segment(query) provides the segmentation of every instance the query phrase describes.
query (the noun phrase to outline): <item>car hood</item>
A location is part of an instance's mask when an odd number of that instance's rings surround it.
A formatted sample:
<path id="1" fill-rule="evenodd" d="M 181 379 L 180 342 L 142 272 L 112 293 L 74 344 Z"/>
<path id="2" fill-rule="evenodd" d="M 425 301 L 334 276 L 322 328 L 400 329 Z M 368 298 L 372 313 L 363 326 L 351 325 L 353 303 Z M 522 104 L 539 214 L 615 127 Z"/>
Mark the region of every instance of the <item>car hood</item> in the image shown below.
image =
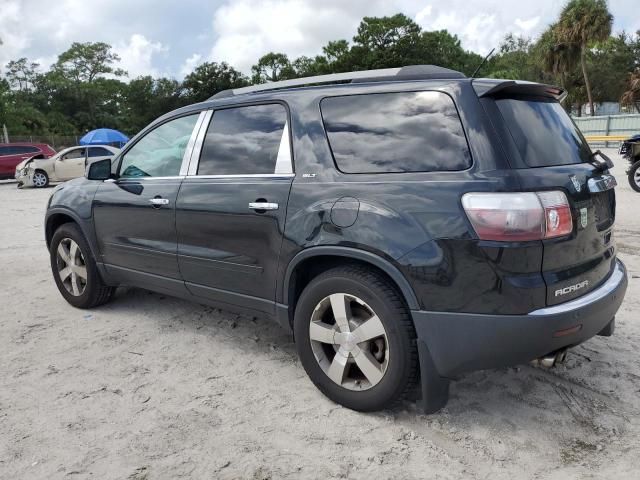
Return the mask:
<path id="1" fill-rule="evenodd" d="M 26 167 L 28 163 L 33 161 L 33 158 L 28 158 L 19 163 L 16 167 L 16 171 L 19 171 Z"/>

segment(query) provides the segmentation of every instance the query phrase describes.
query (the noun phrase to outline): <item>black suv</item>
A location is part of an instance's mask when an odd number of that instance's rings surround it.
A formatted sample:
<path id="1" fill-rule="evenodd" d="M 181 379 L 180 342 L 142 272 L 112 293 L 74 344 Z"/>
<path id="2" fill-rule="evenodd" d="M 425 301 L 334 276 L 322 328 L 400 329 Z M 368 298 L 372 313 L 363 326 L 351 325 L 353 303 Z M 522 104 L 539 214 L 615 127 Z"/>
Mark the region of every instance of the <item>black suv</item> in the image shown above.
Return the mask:
<path id="1" fill-rule="evenodd" d="M 420 398 L 427 413 L 441 408 L 448 399 L 449 380 L 464 372 L 537 360 L 547 366 L 563 358 L 566 350 L 596 335 L 610 335 L 627 286 L 626 269 L 617 258 L 612 232 L 615 208 L 614 179 L 608 172 L 609 164 L 595 155 L 559 103 L 564 93 L 560 88 L 524 82 L 467 78 L 459 72 L 429 65 L 331 75 L 259 85 L 219 93 L 207 101 L 176 110 L 158 119 L 136 136 L 115 159 L 92 163 L 86 177 L 62 184 L 51 195 L 44 225 L 54 279 L 63 297 L 75 307 L 90 308 L 108 301 L 117 285 L 132 285 L 220 307 L 268 315 L 293 333 L 300 359 L 310 378 L 325 395 L 343 405 L 361 412 L 387 408 L 404 397 Z"/>

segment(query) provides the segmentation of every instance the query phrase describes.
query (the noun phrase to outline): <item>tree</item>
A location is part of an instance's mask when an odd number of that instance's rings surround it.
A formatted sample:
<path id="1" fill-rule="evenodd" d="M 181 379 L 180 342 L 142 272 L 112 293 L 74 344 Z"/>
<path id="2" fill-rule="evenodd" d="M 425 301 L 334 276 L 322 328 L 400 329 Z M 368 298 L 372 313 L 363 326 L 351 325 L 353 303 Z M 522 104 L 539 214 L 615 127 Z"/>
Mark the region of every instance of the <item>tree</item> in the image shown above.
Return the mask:
<path id="1" fill-rule="evenodd" d="M 490 72 L 489 76 L 493 78 L 514 79 L 533 81 L 541 81 L 540 68 L 536 63 L 532 52 L 534 48 L 533 42 L 528 38 L 517 36 L 510 33 L 505 36 L 499 47 L 499 52 L 489 59 L 487 68 Z"/>
<path id="2" fill-rule="evenodd" d="M 113 64 L 119 61 L 120 57 L 116 53 L 112 52 L 112 47 L 106 43 L 100 42 L 92 42 L 82 43 L 74 42 L 68 50 L 60 54 L 54 68 L 59 71 L 66 77 L 72 79 L 78 83 L 83 82 L 92 83 L 99 75 L 112 74 L 116 76 L 122 76 L 127 74 L 123 70 L 114 68 Z"/>
<path id="3" fill-rule="evenodd" d="M 21 59 L 9 61 L 6 66 L 6 76 L 10 86 L 17 89 L 22 92 L 29 91 L 35 78 L 39 64 L 34 62 L 29 62 L 25 57 L 19 58 Z"/>
<path id="4" fill-rule="evenodd" d="M 212 62 L 207 62 L 200 65 L 191 73 L 185 77 L 182 86 L 186 89 L 186 94 L 193 102 L 200 102 L 223 90 L 243 87 L 248 84 L 248 79 L 240 72 L 236 70 L 225 62 L 220 63 Z"/>
<path id="5" fill-rule="evenodd" d="M 421 27 L 404 14 L 397 14 L 390 17 L 364 17 L 359 26 L 356 34 L 353 39 L 354 43 L 349 54 L 353 60 L 353 67 L 358 70 L 395 67 L 420 63 L 421 54 L 420 45 Z"/>
<path id="6" fill-rule="evenodd" d="M 621 102 L 625 105 L 633 105 L 638 113 L 640 113 L 640 69 L 636 69 L 635 71 L 630 73 L 628 79 L 627 88 L 624 92 L 621 98 Z"/>
<path id="7" fill-rule="evenodd" d="M 606 0 L 570 0 L 562 10 L 557 28 L 557 33 L 560 40 L 579 47 L 581 67 L 590 108 L 591 116 L 595 115 L 592 91 L 587 70 L 587 50 L 596 43 L 604 41 L 610 36 L 613 18 L 608 10 Z"/>
<path id="8" fill-rule="evenodd" d="M 252 81 L 255 83 L 260 83 L 273 82 L 293 78 L 296 76 L 293 68 L 286 54 L 271 52 L 259 58 L 257 65 L 252 66 Z"/>

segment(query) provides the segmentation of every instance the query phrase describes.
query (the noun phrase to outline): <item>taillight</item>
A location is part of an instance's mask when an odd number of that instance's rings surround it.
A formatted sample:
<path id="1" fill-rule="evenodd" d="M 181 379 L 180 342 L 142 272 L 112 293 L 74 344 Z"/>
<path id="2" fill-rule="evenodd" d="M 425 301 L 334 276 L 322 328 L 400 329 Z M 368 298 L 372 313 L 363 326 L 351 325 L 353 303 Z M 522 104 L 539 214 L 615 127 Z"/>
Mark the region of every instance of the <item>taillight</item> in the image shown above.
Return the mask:
<path id="1" fill-rule="evenodd" d="M 550 191 L 546 192 L 496 193 L 468 193 L 462 196 L 462 205 L 479 238 L 484 240 L 507 241 L 522 241 L 537 240 L 562 236 L 571 233 L 573 227 L 570 207 L 566 195 L 560 191 Z"/>

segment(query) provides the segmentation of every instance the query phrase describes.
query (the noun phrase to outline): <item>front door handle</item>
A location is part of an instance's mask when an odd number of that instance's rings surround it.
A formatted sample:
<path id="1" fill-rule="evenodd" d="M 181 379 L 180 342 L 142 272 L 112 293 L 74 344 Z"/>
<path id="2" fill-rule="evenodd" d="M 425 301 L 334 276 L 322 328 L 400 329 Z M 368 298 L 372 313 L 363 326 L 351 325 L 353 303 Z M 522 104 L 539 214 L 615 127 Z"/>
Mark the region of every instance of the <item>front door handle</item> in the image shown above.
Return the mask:
<path id="1" fill-rule="evenodd" d="M 156 206 L 158 207 L 164 205 L 168 205 L 169 203 L 169 199 L 161 198 L 152 198 L 148 200 L 154 207 Z"/>
<path id="2" fill-rule="evenodd" d="M 264 210 L 262 211 L 271 210 L 277 210 L 279 207 L 278 203 L 264 202 L 250 202 L 249 205 L 249 209 L 256 210 Z"/>

